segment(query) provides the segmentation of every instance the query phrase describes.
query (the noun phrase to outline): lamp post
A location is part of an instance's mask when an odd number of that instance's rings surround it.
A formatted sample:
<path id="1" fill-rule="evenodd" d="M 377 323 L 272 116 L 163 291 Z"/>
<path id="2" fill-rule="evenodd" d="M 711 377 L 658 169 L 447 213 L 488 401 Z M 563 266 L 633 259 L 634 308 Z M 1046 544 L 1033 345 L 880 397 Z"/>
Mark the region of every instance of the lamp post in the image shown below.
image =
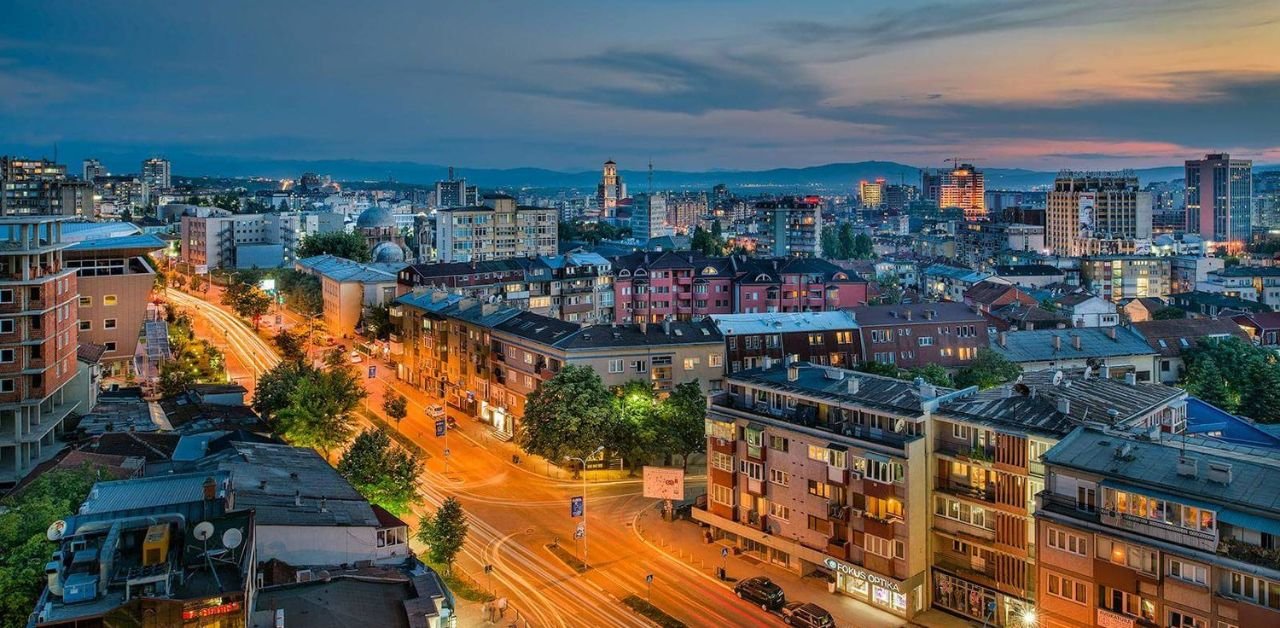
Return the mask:
<path id="1" fill-rule="evenodd" d="M 586 464 L 585 460 L 604 450 L 605 446 L 600 446 L 592 452 L 581 458 L 569 456 L 564 457 L 567 460 L 576 460 L 581 464 L 582 486 L 582 527 L 583 561 L 584 566 L 588 566 L 587 515 L 586 501 L 587 493 L 586 470 Z"/>

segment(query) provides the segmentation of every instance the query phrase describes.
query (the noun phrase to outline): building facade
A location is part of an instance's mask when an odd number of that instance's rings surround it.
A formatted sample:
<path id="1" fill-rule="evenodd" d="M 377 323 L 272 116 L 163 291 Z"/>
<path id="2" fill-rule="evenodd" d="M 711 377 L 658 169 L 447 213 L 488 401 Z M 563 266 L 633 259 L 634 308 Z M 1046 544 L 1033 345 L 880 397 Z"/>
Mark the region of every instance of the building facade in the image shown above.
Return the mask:
<path id="1" fill-rule="evenodd" d="M 602 218 L 615 217 L 619 201 L 627 198 L 627 188 L 622 178 L 618 173 L 617 164 L 612 160 L 608 160 L 603 165 L 601 181 L 597 187 L 596 203 Z"/>
<path id="2" fill-rule="evenodd" d="M 756 314 L 719 314 L 710 316 L 725 340 L 725 374 L 764 367 L 766 360 L 780 364 L 787 359 L 816 364 L 849 368 L 863 361 L 860 333 L 856 319 L 848 310 L 825 312 Z"/>
<path id="3" fill-rule="evenodd" d="M 946 368 L 960 368 L 968 365 L 977 355 L 978 350 L 987 347 L 989 343 L 988 320 L 978 310 L 962 303 L 925 303 L 923 304 L 864 306 L 853 308 L 852 312 L 858 320 L 863 360 L 909 369 L 936 363 Z"/>
<path id="4" fill-rule="evenodd" d="M 775 201 L 762 201 L 755 204 L 754 211 L 759 237 L 756 253 L 767 256 L 786 257 L 790 256 L 817 257 L 821 255 L 820 243 L 822 226 L 821 205 L 817 197 L 794 198 L 790 197 Z"/>
<path id="5" fill-rule="evenodd" d="M 1229 154 L 1206 154 L 1203 159 L 1185 161 L 1185 171 L 1187 232 L 1198 234 L 1207 241 L 1244 244 L 1252 238 L 1253 190 L 1252 160 L 1231 159 Z"/>
<path id="6" fill-rule="evenodd" d="M 1174 292 L 1172 282 L 1171 258 L 1150 256 L 1099 256 L 1081 258 L 1080 263 L 1081 276 L 1086 286 L 1104 298 L 1113 302 L 1136 298 L 1155 297 L 1165 298 Z"/>
<path id="7" fill-rule="evenodd" d="M 558 240 L 557 210 L 553 208 L 518 206 L 514 198 L 504 195 L 486 195 L 484 200 L 488 205 L 439 210 L 437 214 L 436 237 L 436 249 L 439 261 L 480 261 L 512 257 L 526 257 L 557 254 Z"/>
<path id="8" fill-rule="evenodd" d="M 124 377 L 130 373 L 145 322 L 156 273 L 147 256 L 165 248 L 165 243 L 153 234 L 136 235 L 77 242 L 64 252 L 66 267 L 76 269 L 78 293 L 78 336 L 81 342 L 89 342 L 104 348 L 100 359 L 103 370 L 111 376 Z"/>
<path id="9" fill-rule="evenodd" d="M 1150 248 L 1152 236 L 1152 206 L 1151 193 L 1140 189 L 1137 176 L 1131 172 L 1087 172 L 1063 171 L 1058 174 L 1047 202 L 1046 244 L 1054 254 L 1071 257 L 1085 255 L 1146 253 Z"/>

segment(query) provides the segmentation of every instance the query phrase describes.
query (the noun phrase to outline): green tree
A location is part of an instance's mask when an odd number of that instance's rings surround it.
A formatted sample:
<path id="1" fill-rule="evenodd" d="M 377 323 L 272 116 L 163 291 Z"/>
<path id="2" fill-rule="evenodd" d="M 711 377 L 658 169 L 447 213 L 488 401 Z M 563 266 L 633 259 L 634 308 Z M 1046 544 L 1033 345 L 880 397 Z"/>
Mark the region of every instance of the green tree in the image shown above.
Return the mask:
<path id="1" fill-rule="evenodd" d="M 879 287 L 879 291 L 880 295 L 879 300 L 881 304 L 890 305 L 901 304 L 904 298 L 904 292 L 897 276 L 891 273 L 882 273 L 877 277 L 876 281 Z"/>
<path id="2" fill-rule="evenodd" d="M 450 573 L 454 560 L 463 547 L 468 531 L 468 524 L 460 503 L 453 497 L 447 497 L 435 513 L 423 516 L 417 538 L 428 547 L 428 554 L 432 562 L 444 565 Z"/>
<path id="3" fill-rule="evenodd" d="M 840 259 L 841 253 L 839 238 L 837 231 L 832 229 L 823 229 L 820 238 L 820 243 L 823 256 L 826 259 Z"/>
<path id="4" fill-rule="evenodd" d="M 46 531 L 50 523 L 74 514 L 87 495 L 95 479 L 95 473 L 87 468 L 73 470 L 55 470 L 41 475 L 20 491 L 6 496 L 0 504 L 0 552 L 0 626 L 25 626 L 45 582 L 44 565 L 49 559 L 51 546 L 46 537 Z"/>
<path id="5" fill-rule="evenodd" d="M 366 240 L 361 234 L 353 232 L 336 231 L 316 234 L 305 237 L 299 245 L 297 254 L 300 259 L 319 255 L 328 254 L 360 262 L 370 262 L 370 253 Z"/>
<path id="6" fill-rule="evenodd" d="M 303 379 L 311 377 L 315 369 L 301 362 L 282 361 L 258 379 L 251 405 L 255 412 L 269 420 L 278 412 L 289 406 L 291 393 Z"/>
<path id="7" fill-rule="evenodd" d="M 1277 365 L 1274 358 L 1253 363 L 1247 373 L 1245 385 L 1247 392 L 1241 399 L 1239 409 L 1240 413 L 1262 423 L 1273 423 L 1280 422 L 1280 369 Z"/>
<path id="8" fill-rule="evenodd" d="M 1239 398 L 1231 389 L 1223 372 L 1212 355 L 1207 355 L 1190 361 L 1184 374 L 1183 386 L 1189 394 L 1197 397 L 1206 402 L 1219 407 L 1229 412 L 1235 412 L 1239 406 Z"/>
<path id="9" fill-rule="evenodd" d="M 1152 314 L 1152 320 L 1176 320 L 1186 318 L 1187 314 L 1185 310 L 1177 307 L 1165 307 Z"/>
<path id="10" fill-rule="evenodd" d="M 366 430 L 356 437 L 337 465 L 338 472 L 369 501 L 397 515 L 405 513 L 416 500 L 416 484 L 423 470 L 423 464 L 417 457 L 392 444 L 390 438 L 379 430 Z"/>
<path id="11" fill-rule="evenodd" d="M 334 449 L 347 441 L 353 429 L 351 415 L 367 393 L 348 370 L 332 369 L 324 371 L 315 371 L 310 376 L 302 378 L 288 397 L 288 405 L 276 413 L 275 418 L 279 431 L 287 441 L 294 445 L 314 448 L 325 453 L 327 459 Z"/>
<path id="12" fill-rule="evenodd" d="M 614 405 L 599 376 L 590 367 L 569 365 L 528 395 L 522 429 L 519 435 L 520 445 L 526 453 L 538 455 L 553 461 L 560 461 L 568 457 L 584 458 L 598 447 L 607 444 L 614 433 Z"/>
<path id="13" fill-rule="evenodd" d="M 272 303 L 272 298 L 256 286 L 249 285 L 242 288 L 231 300 L 230 304 L 239 316 L 250 319 L 256 329 L 262 316 L 268 312 Z M 230 286 L 224 295 L 233 293 Z"/>
<path id="14" fill-rule="evenodd" d="M 875 257 L 873 240 L 868 234 L 858 234 L 854 239 L 851 258 L 861 260 L 872 259 Z"/>
<path id="15" fill-rule="evenodd" d="M 368 308 L 365 312 L 363 321 L 365 335 L 380 340 L 387 340 L 394 329 L 390 315 L 389 306 L 385 305 L 375 305 Z"/>
<path id="16" fill-rule="evenodd" d="M 856 366 L 855 370 L 862 372 L 894 378 L 900 378 L 901 374 L 901 369 L 894 365 L 871 361 L 863 362 Z"/>
<path id="17" fill-rule="evenodd" d="M 923 366 L 910 369 L 909 375 L 912 379 L 919 377 L 932 384 L 945 387 L 953 387 L 954 383 L 950 374 L 946 369 L 939 364 L 935 363 L 931 363 Z"/>
<path id="18" fill-rule="evenodd" d="M 656 415 L 659 424 L 655 431 L 660 448 L 665 454 L 681 456 L 682 466 L 687 467 L 690 455 L 704 452 L 706 444 L 705 423 L 707 406 L 706 397 L 697 380 L 677 385 L 670 395 L 659 406 Z"/>
<path id="19" fill-rule="evenodd" d="M 838 250 L 839 254 L 835 259 L 850 259 L 853 255 L 855 251 L 855 236 L 853 226 L 850 222 L 845 222 L 840 225 L 838 233 Z"/>
<path id="20" fill-rule="evenodd" d="M 394 420 L 398 429 L 402 420 L 407 417 L 408 411 L 408 400 L 403 394 L 389 393 L 384 396 L 382 408 L 388 417 Z"/>
<path id="21" fill-rule="evenodd" d="M 980 348 L 972 363 L 958 372 L 954 378 L 955 386 L 959 388 L 965 388 L 971 386 L 977 386 L 981 389 L 986 389 L 1015 380 L 1023 371 L 1018 364 L 1010 361 L 997 352 L 987 348 Z"/>
<path id="22" fill-rule="evenodd" d="M 304 338 L 302 334 L 293 333 L 285 329 L 281 329 L 273 338 L 273 342 L 285 361 L 300 362 L 306 359 L 304 343 Z"/>

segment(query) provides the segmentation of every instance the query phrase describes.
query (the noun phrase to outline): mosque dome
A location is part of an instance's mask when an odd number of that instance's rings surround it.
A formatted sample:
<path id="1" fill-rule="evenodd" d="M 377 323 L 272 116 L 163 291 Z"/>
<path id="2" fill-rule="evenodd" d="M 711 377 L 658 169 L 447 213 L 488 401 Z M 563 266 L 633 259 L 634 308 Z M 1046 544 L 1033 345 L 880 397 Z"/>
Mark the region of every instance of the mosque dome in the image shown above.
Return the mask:
<path id="1" fill-rule="evenodd" d="M 405 252 L 401 246 L 393 242 L 381 242 L 374 246 L 371 252 L 372 261 L 376 263 L 400 263 L 405 261 Z"/>
<path id="2" fill-rule="evenodd" d="M 376 206 L 371 206 L 362 212 L 358 217 L 356 223 L 356 227 L 362 229 L 389 228 L 394 228 L 396 224 L 395 216 L 390 209 Z"/>

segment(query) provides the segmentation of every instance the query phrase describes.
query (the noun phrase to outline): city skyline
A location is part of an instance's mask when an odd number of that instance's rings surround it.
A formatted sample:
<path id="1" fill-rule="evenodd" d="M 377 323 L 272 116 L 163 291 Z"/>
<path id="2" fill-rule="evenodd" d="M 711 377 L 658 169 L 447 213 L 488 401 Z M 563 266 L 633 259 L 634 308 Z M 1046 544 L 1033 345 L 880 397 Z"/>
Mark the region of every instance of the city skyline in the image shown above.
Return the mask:
<path id="1" fill-rule="evenodd" d="M 153 3 L 78 7 L 34 5 L 14 9 L 0 32 L 0 140 L 18 153 L 51 154 L 54 143 L 65 161 L 97 156 L 157 154 L 292 159 L 398 160 L 489 168 L 531 166 L 570 171 L 593 169 L 606 158 L 679 170 L 748 169 L 881 159 L 931 167 L 957 156 L 986 167 L 1103 168 L 1170 166 L 1216 151 L 1266 164 L 1280 161 L 1280 123 L 1267 108 L 1280 94 L 1280 9 L 1265 2 L 1242 2 L 1225 9 L 1194 2 L 1112 4 L 1087 1 L 1050 5 L 1008 0 L 983 4 L 828 4 L 782 9 L 759 3 L 693 3 L 598 10 L 597 6 L 566 3 L 536 9 L 507 3 L 432 7 L 429 14 L 408 3 L 384 2 L 349 11 L 346 4 L 174 7 Z"/>

